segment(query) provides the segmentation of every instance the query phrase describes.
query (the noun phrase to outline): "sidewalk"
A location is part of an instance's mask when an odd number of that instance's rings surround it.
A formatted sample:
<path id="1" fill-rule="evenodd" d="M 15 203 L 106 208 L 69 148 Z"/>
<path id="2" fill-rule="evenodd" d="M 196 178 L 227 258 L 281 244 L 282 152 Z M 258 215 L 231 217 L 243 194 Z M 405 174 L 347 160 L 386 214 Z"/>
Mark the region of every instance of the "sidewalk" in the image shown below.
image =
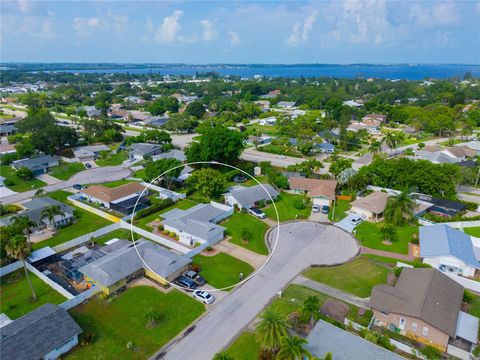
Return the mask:
<path id="1" fill-rule="evenodd" d="M 305 286 L 322 293 L 338 299 L 358 307 L 365 309 L 370 309 L 368 303 L 370 298 L 361 298 L 356 296 L 334 288 L 324 284 L 311 280 L 301 275 L 299 275 L 293 279 L 292 283 Z"/>
<path id="2" fill-rule="evenodd" d="M 213 247 L 216 250 L 225 253 L 245 262 L 246 262 L 256 269 L 260 268 L 265 262 L 268 256 L 261 255 L 244 248 L 230 242 L 228 237 L 227 240 L 223 241 Z"/>

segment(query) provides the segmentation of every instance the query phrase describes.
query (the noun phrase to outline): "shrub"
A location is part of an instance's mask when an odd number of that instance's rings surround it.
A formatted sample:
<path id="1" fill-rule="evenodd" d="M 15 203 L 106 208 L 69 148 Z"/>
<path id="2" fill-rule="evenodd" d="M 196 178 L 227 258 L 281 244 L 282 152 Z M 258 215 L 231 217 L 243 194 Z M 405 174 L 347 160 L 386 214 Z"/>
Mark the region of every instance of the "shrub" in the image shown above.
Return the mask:
<path id="1" fill-rule="evenodd" d="M 394 273 L 397 278 L 399 277 L 403 269 L 403 267 L 395 267 L 393 270 Z"/>
<path id="2" fill-rule="evenodd" d="M 470 304 L 474 299 L 474 296 L 469 290 L 465 289 L 464 292 L 463 297 L 463 301 Z"/>
<path id="3" fill-rule="evenodd" d="M 82 336 L 80 344 L 82 346 L 87 346 L 91 344 L 94 338 L 94 333 L 84 333 Z"/>
<path id="4" fill-rule="evenodd" d="M 252 236 L 251 231 L 247 228 L 243 228 L 241 234 L 241 236 L 242 240 L 246 240 L 247 241 L 251 240 Z"/>
<path id="5" fill-rule="evenodd" d="M 164 229 L 164 228 L 163 224 L 161 224 L 157 226 L 157 228 L 159 231 L 163 231 Z"/>
<path id="6" fill-rule="evenodd" d="M 160 201 L 144 209 L 137 211 L 135 215 L 135 219 L 137 220 L 154 213 L 159 211 L 173 204 L 174 203 L 171 199 L 167 198 Z"/>
<path id="7" fill-rule="evenodd" d="M 212 251 L 213 249 L 213 247 L 212 246 L 208 246 L 204 249 L 207 251 Z"/>
<path id="8" fill-rule="evenodd" d="M 293 204 L 295 209 L 300 210 L 304 209 L 305 207 L 305 205 L 302 199 L 298 199 L 298 198 L 294 200 Z"/>
<path id="9" fill-rule="evenodd" d="M 423 148 L 426 146 L 425 143 L 421 142 L 422 143 L 418 143 L 418 148 L 422 149 Z"/>
<path id="10" fill-rule="evenodd" d="M 476 358 L 478 358 L 480 355 L 480 348 L 478 345 L 472 352 L 473 356 Z"/>
<path id="11" fill-rule="evenodd" d="M 420 353 L 428 360 L 434 360 L 441 359 L 441 351 L 432 346 L 425 346 L 424 348 L 420 349 Z"/>

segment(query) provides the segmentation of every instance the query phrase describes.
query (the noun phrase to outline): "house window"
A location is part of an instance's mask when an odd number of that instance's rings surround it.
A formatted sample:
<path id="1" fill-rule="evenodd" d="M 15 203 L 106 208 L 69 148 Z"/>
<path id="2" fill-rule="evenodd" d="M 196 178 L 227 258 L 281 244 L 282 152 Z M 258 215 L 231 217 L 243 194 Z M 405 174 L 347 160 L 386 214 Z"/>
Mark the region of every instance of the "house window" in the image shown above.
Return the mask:
<path id="1" fill-rule="evenodd" d="M 429 330 L 427 326 L 424 326 L 422 330 L 422 335 L 424 336 L 428 336 L 428 330 Z"/>
<path id="2" fill-rule="evenodd" d="M 412 331 L 415 332 L 417 331 L 417 323 L 415 322 L 413 322 L 411 328 Z"/>
<path id="3" fill-rule="evenodd" d="M 399 329 L 403 330 L 405 327 L 405 323 L 406 323 L 405 319 L 401 318 L 400 317 L 399 324 Z"/>

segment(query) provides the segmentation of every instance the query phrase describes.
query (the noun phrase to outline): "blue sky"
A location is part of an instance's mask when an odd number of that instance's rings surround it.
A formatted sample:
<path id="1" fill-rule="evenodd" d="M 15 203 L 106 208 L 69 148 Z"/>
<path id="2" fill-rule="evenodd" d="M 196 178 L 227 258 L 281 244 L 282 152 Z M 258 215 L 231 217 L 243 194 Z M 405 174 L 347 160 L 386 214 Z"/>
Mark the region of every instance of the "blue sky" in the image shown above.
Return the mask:
<path id="1" fill-rule="evenodd" d="M 2 1 L 1 6 L 1 34 L 0 41 L 2 61 L 85 62 L 220 63 L 404 63 L 413 62 L 436 63 L 480 63 L 480 1 L 397 1 L 375 0 L 327 1 L 264 1 L 260 2 L 240 1 L 189 2 L 185 1 L 164 2 L 116 1 Z"/>

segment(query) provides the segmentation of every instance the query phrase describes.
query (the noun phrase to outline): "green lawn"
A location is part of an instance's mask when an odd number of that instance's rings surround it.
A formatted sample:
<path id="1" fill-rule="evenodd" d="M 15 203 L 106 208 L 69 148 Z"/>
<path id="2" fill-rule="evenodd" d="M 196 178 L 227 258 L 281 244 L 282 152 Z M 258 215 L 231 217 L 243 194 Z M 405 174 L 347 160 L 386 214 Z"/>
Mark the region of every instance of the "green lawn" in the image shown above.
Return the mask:
<path id="1" fill-rule="evenodd" d="M 467 228 L 463 228 L 463 231 L 467 234 L 476 237 L 480 237 L 480 227 L 469 227 Z"/>
<path id="2" fill-rule="evenodd" d="M 280 222 L 296 219 L 298 214 L 298 218 L 308 218 L 311 212 L 311 207 L 307 202 L 307 198 L 301 195 L 291 194 L 282 192 L 279 196 L 275 203 L 277 209 Z M 275 209 L 271 204 L 266 208 L 264 210 L 265 214 L 270 218 L 276 221 L 277 219 Z M 303 200 L 305 202 L 304 209 L 299 209 L 295 208 L 295 203 Z"/>
<path id="3" fill-rule="evenodd" d="M 161 219 L 160 215 L 171 210 L 176 208 L 186 210 L 198 204 L 188 199 L 183 199 L 172 205 L 155 213 L 149 215 L 137 220 L 135 225 L 150 232 L 152 229 L 151 227 L 147 226 L 147 224 L 157 219 Z"/>
<path id="4" fill-rule="evenodd" d="M 93 341 L 89 346 L 77 347 L 66 356 L 67 359 L 85 359 L 94 357 L 96 359 L 147 359 L 185 328 L 204 312 L 204 306 L 189 296 L 174 289 L 166 295 L 155 288 L 144 286 L 138 287 L 130 288 L 116 297 L 110 303 L 97 297 L 72 309 L 70 313 L 85 333 L 91 333 L 95 335 Z M 146 328 L 145 314 L 151 310 L 158 311 L 162 316 L 156 328 Z M 127 349 L 127 343 L 133 342 L 135 349 L 131 350 Z"/>
<path id="5" fill-rule="evenodd" d="M 68 202 L 68 196 L 74 195 L 73 194 L 67 191 L 62 190 L 58 190 L 56 191 L 50 192 L 45 195 L 61 202 L 66 203 Z"/>
<path id="6" fill-rule="evenodd" d="M 103 167 L 104 166 L 114 166 L 121 165 L 128 157 L 128 153 L 125 151 L 121 151 L 117 153 L 111 153 L 104 159 L 99 159 L 94 162 L 99 166 Z"/>
<path id="7" fill-rule="evenodd" d="M 14 168 L 13 170 L 9 165 L 0 166 L 0 176 L 3 176 L 14 184 L 7 186 L 10 190 L 18 192 L 23 192 L 34 189 L 42 187 L 47 185 L 46 183 L 36 178 L 28 180 L 24 180 L 16 176 Z"/>
<path id="8" fill-rule="evenodd" d="M 363 298 L 370 296 L 372 287 L 378 284 L 387 283 L 387 277 L 390 271 L 389 269 L 370 260 L 361 257 L 342 265 L 331 267 L 314 267 L 305 271 L 303 275 L 311 279 L 325 284 Z"/>
<path id="9" fill-rule="evenodd" d="M 398 236 L 398 240 L 390 245 L 383 243 L 384 239 L 379 231 L 384 224 L 382 223 L 373 223 L 365 221 L 357 226 L 354 231 L 357 238 L 361 243 L 363 245 L 369 248 L 393 252 L 397 253 L 408 254 L 408 243 L 414 239 L 414 235 L 416 235 L 418 240 L 418 226 L 404 225 L 400 227 L 396 227 Z"/>
<path id="10" fill-rule="evenodd" d="M 111 188 L 112 188 L 127 184 L 135 181 L 129 180 L 116 180 L 118 181 L 114 181 L 105 183 L 98 184 Z"/>
<path id="11" fill-rule="evenodd" d="M 142 169 L 135 171 L 132 176 L 132 177 L 144 179 L 146 177 L 145 170 L 146 169 Z"/>
<path id="12" fill-rule="evenodd" d="M 350 205 L 350 201 L 344 200 L 337 200 L 335 206 L 335 211 L 334 215 L 333 213 L 333 207 L 330 207 L 329 212 L 329 219 L 335 222 L 337 222 L 341 220 L 347 216 L 347 215 L 346 211 L 349 210 Z M 334 216 L 332 220 L 332 213 Z"/>
<path id="13" fill-rule="evenodd" d="M 72 176 L 81 171 L 86 170 L 85 166 L 81 163 L 69 163 L 63 162 L 58 166 L 53 168 L 53 169 L 50 173 L 50 175 L 58 179 L 63 180 L 67 180 L 71 178 Z"/>
<path id="14" fill-rule="evenodd" d="M 227 229 L 226 234 L 232 237 L 230 241 L 233 243 L 253 251 L 262 255 L 268 255 L 268 249 L 265 243 L 265 234 L 268 228 L 269 228 L 267 224 L 249 214 L 235 213 L 220 225 L 223 226 Z M 245 228 L 249 230 L 252 237 L 246 245 L 242 240 L 242 232 Z"/>
<path id="15" fill-rule="evenodd" d="M 474 316 L 479 317 L 480 317 L 480 296 L 476 295 L 472 293 L 473 297 L 473 300 L 469 305 L 468 313 Z"/>
<path id="16" fill-rule="evenodd" d="M 32 282 L 33 287 L 37 297 L 37 301 L 32 301 L 31 296 L 32 296 L 23 267 L 12 273 L 4 276 L 0 278 L 0 313 L 6 313 L 11 319 L 15 319 L 41 306 L 46 303 L 60 304 L 67 300 L 60 294 L 45 283 L 33 273 L 29 272 L 29 276 Z"/>
<path id="17" fill-rule="evenodd" d="M 117 229 L 103 236 L 96 238 L 95 239 L 95 243 L 100 244 L 104 244 L 108 241 L 115 238 L 122 240 L 127 240 L 131 241 L 132 237 L 131 232 L 129 229 Z M 134 236 L 135 240 L 139 239 L 140 237 L 138 234 L 134 233 Z"/>
<path id="18" fill-rule="evenodd" d="M 75 210 L 75 214 L 77 218 L 77 222 L 73 224 L 57 230 L 57 234 L 53 237 L 38 243 L 33 244 L 32 248 L 35 250 L 47 246 L 55 246 L 75 238 L 111 224 L 112 222 L 108 220 L 72 205 L 71 205 Z M 48 195 L 55 194 L 52 197 L 60 198 L 66 192 L 55 192 Z"/>
<path id="19" fill-rule="evenodd" d="M 243 273 L 245 279 L 254 269 L 248 264 L 236 258 L 224 253 L 220 253 L 213 256 L 196 255 L 193 259 L 193 262 L 200 267 L 200 273 L 210 285 L 218 289 L 237 284 L 240 280 L 240 273 Z"/>
<path id="20" fill-rule="evenodd" d="M 250 332 L 243 332 L 230 346 L 225 352 L 236 360 L 248 360 L 257 359 L 260 351 L 260 346 L 257 342 L 255 338 L 255 334 Z"/>

